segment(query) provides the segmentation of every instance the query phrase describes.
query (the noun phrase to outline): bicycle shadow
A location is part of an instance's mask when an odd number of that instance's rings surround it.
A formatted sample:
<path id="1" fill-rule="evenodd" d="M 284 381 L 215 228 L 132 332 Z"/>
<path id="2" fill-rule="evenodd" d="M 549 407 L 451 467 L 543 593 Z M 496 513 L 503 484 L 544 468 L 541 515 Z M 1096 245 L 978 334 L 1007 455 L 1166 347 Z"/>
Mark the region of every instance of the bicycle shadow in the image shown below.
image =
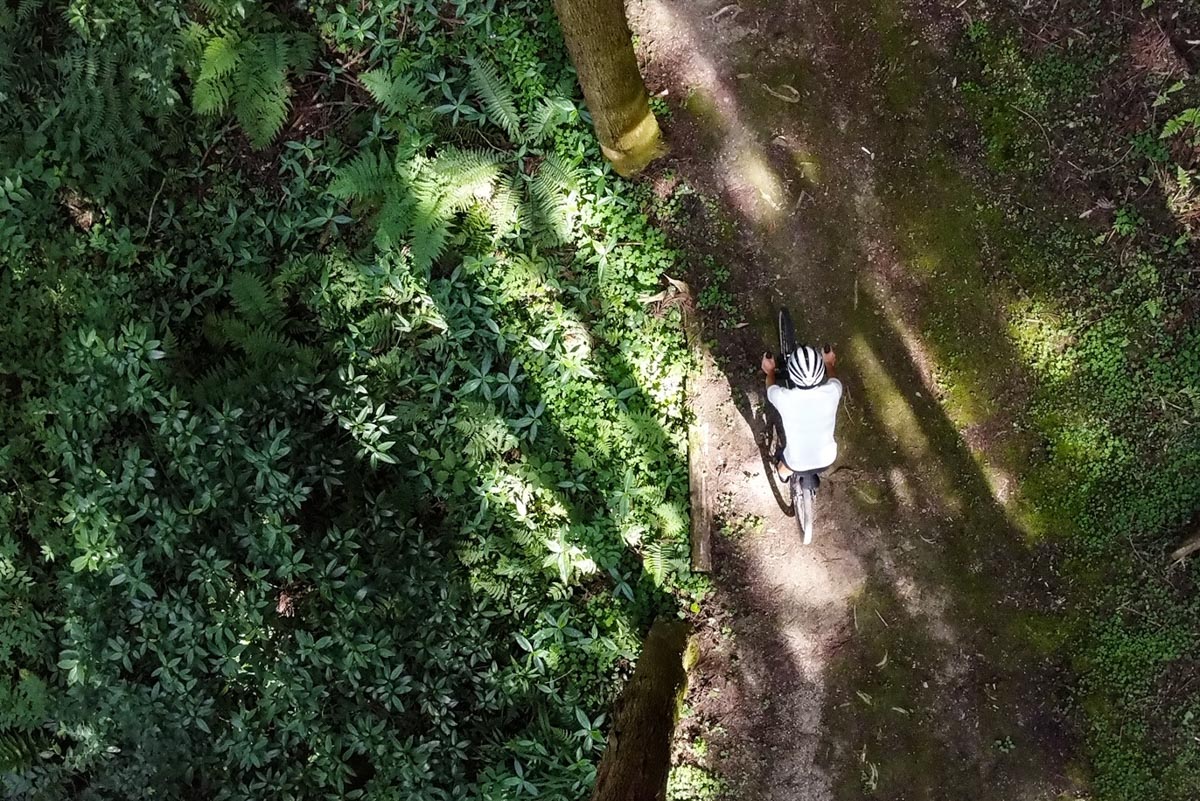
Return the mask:
<path id="1" fill-rule="evenodd" d="M 790 498 L 785 496 L 781 489 L 781 482 L 777 475 L 775 453 L 784 446 L 782 419 L 773 405 L 768 401 L 764 390 L 761 396 L 760 412 L 756 413 L 751 403 L 745 402 L 745 409 L 738 409 L 751 427 L 762 463 L 764 474 L 780 510 L 786 515 L 795 518 L 796 510 Z M 735 406 L 737 401 L 735 390 Z"/>

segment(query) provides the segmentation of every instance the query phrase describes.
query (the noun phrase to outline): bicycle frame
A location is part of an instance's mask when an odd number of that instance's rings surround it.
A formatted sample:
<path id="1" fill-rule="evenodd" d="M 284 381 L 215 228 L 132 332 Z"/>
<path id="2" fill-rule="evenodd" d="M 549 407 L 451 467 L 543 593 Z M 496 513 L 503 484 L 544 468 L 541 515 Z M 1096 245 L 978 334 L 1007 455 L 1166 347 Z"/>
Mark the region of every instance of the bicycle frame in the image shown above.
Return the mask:
<path id="1" fill-rule="evenodd" d="M 815 512 L 815 497 L 819 481 L 814 473 L 793 471 L 787 479 L 793 511 L 804 545 L 812 542 Z M 781 308 L 778 313 L 778 329 L 780 350 L 777 363 L 776 380 L 786 388 L 792 388 L 786 365 L 786 359 L 796 348 L 795 328 L 787 308 Z"/>

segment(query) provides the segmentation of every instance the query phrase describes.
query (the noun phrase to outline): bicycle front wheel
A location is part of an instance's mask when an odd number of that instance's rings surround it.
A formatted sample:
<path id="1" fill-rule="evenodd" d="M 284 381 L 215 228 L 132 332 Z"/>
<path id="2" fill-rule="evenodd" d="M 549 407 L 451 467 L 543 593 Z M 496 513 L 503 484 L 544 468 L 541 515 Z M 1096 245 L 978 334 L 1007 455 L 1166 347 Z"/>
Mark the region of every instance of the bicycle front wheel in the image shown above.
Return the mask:
<path id="1" fill-rule="evenodd" d="M 796 341 L 794 325 L 789 312 L 786 308 L 781 308 L 778 313 L 778 324 L 780 356 L 786 358 L 796 347 Z"/>

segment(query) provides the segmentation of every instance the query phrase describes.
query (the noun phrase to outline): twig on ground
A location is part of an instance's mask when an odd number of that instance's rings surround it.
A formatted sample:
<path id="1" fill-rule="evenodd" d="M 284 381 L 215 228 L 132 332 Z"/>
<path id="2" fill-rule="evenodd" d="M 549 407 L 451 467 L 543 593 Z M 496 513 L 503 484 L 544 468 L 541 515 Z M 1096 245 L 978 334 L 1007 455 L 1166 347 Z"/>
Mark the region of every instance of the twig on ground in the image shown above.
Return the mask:
<path id="1" fill-rule="evenodd" d="M 719 9 L 708 17 L 709 21 L 716 22 L 718 19 L 727 14 L 731 14 L 734 19 L 744 10 L 735 3 L 726 5 Z"/>
<path id="2" fill-rule="evenodd" d="M 1017 111 L 1035 123 L 1042 132 L 1048 146 L 1052 153 L 1055 151 L 1053 143 L 1045 127 L 1038 119 L 1028 112 L 1015 105 L 1010 105 L 1010 107 Z"/>
<path id="3" fill-rule="evenodd" d="M 152 199 L 148 212 L 146 227 L 143 234 L 143 240 L 147 239 L 150 232 L 151 227 L 156 204 L 163 189 L 167 177 L 165 173 L 159 186 Z"/>
<path id="4" fill-rule="evenodd" d="M 765 83 L 761 85 L 771 95 L 785 102 L 794 104 L 800 102 L 800 94 L 796 88 L 787 84 L 782 84 L 779 88 L 788 90 L 790 94 L 784 94 L 776 91 Z"/>

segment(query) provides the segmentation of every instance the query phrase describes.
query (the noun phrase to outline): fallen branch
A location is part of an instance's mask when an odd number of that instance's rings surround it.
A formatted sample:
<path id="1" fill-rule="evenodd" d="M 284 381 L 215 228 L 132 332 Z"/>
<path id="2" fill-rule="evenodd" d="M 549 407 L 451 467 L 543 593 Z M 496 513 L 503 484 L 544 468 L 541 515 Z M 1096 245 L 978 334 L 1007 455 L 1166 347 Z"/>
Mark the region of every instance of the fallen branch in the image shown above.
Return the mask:
<path id="1" fill-rule="evenodd" d="M 761 85 L 771 95 L 785 102 L 794 104 L 800 102 L 801 97 L 799 91 L 793 86 L 787 84 L 783 84 L 779 87 L 789 92 L 786 94 L 776 91 L 765 83 Z"/>
<path id="2" fill-rule="evenodd" d="M 1050 153 L 1053 154 L 1057 151 L 1045 127 L 1036 117 L 1018 106 L 1010 104 L 1010 108 L 1018 112 L 1035 123 L 1041 131 L 1046 141 Z M 1077 167 L 1075 169 L 1081 169 Z"/>
<path id="3" fill-rule="evenodd" d="M 1171 553 L 1171 561 L 1181 561 L 1192 554 L 1200 550 L 1200 529 L 1192 533 L 1193 534 Z"/>
<path id="4" fill-rule="evenodd" d="M 731 14 L 734 19 L 744 10 L 736 4 L 729 4 L 709 15 L 708 19 L 713 22 L 715 22 L 721 17 L 727 14 Z"/>

